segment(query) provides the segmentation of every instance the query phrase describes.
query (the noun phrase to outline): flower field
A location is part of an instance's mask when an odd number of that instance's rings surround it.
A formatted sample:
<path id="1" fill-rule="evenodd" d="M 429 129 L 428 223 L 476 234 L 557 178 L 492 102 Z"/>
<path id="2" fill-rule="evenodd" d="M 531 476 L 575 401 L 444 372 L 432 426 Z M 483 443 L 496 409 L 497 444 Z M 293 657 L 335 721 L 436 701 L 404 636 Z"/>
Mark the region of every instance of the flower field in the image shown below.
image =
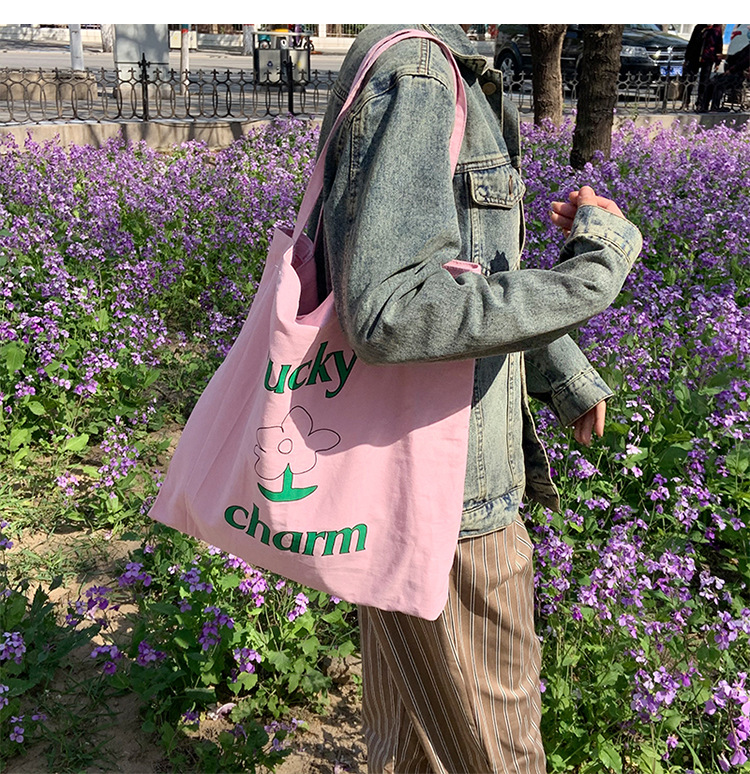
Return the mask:
<path id="1" fill-rule="evenodd" d="M 116 695 L 136 696 L 141 720 L 175 771 L 273 770 L 296 738 L 295 707 L 321 707 L 332 680 L 325 666 L 357 651 L 356 613 L 349 604 L 258 571 L 236 558 L 149 522 L 145 515 L 159 485 L 172 444 L 199 394 L 238 333 L 256 287 L 272 227 L 291 223 L 315 154 L 316 131 L 302 122 L 283 119 L 219 152 L 191 142 L 166 153 L 113 143 L 101 148 L 0 144 L 0 626 L 0 763 L 15 760 L 33 745 L 44 745 L 51 770 L 81 770 L 106 754 L 71 744 L 78 727 Z M 566 165 L 573 128 L 524 128 L 527 225 L 526 266 L 551 266 L 564 239 L 548 223 L 549 202 L 586 182 L 615 200 L 644 233 L 644 252 L 615 305 L 575 334 L 614 391 L 604 438 L 584 449 L 539 405 L 539 423 L 563 498 L 563 514 L 530 507 L 525 514 L 536 543 L 538 632 L 543 642 L 543 728 L 551 772 L 750 772 L 750 430 L 748 360 L 750 341 L 750 134 L 725 128 L 648 131 L 626 124 L 615 133 L 612 158 L 577 174 Z M 106 556 L 110 539 L 130 541 L 105 584 L 86 563 L 86 544 Z M 57 562 L 28 550 L 29 541 L 41 534 L 78 546 Z M 83 652 L 88 670 L 84 691 L 69 666 Z M 61 691 L 80 704 L 55 700 Z"/>

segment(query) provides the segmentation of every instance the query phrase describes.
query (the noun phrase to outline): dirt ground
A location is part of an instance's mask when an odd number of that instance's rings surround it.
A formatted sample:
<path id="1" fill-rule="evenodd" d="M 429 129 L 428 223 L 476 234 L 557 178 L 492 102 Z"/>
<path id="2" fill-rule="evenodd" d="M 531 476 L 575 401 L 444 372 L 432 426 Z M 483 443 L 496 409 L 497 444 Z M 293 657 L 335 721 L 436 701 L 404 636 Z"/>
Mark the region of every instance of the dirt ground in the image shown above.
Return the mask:
<path id="1" fill-rule="evenodd" d="M 91 746 L 101 745 L 100 752 L 91 750 L 97 764 L 74 769 L 89 774 L 118 771 L 122 774 L 164 774 L 173 770 L 156 741 L 142 731 L 138 710 L 138 698 L 135 694 L 106 696 L 106 706 L 82 708 L 80 694 L 70 689 L 71 684 L 83 686 L 96 676 L 96 667 L 89 657 L 91 647 L 87 646 L 71 653 L 66 671 L 51 689 L 49 698 L 52 703 L 64 707 L 63 716 L 69 716 L 71 736 L 81 734 L 80 725 L 88 722 L 97 729 L 91 736 Z M 357 678 L 362 673 L 358 659 L 350 657 L 330 673 L 334 681 L 327 712 L 319 716 L 301 708 L 295 715 L 303 723 L 288 740 L 292 753 L 275 771 L 279 774 L 364 774 L 366 770 L 366 750 L 360 727 L 360 705 Z M 86 574 L 90 580 L 84 586 L 112 582 L 116 572 L 116 563 L 138 544 L 102 538 L 99 534 L 82 538 L 69 535 L 29 535 L 16 542 L 16 550 L 25 549 L 41 556 L 81 555 L 84 550 L 91 552 L 86 558 Z M 40 742 L 10 762 L 2 774 L 38 774 L 60 770 L 49 759 L 49 742 Z M 65 610 L 67 601 L 76 599 L 82 591 L 78 584 L 67 584 L 50 592 L 50 599 Z M 209 736 L 220 730 L 221 720 L 208 721 L 204 730 Z M 116 615 L 125 616 L 128 611 L 123 605 Z"/>
<path id="2" fill-rule="evenodd" d="M 366 774 L 366 752 L 359 725 L 359 706 L 354 685 L 340 687 L 336 686 L 332 692 L 329 712 L 323 716 L 317 716 L 302 710 L 297 717 L 305 722 L 290 740 L 292 752 L 277 770 L 275 774 Z M 141 731 L 137 711 L 137 696 L 117 697 L 109 709 L 113 714 L 113 726 L 108 734 L 106 756 L 109 762 L 106 766 L 97 765 L 83 770 L 88 774 L 98 774 L 104 771 L 125 774 L 163 774 L 171 770 L 159 747 Z M 44 744 L 39 744 L 26 755 L 11 761 L 3 774 L 40 774 L 55 770 L 48 765 Z"/>
<path id="3" fill-rule="evenodd" d="M 354 774 L 363 774 L 367 771 L 366 762 L 366 749 L 360 727 L 360 706 L 355 685 L 351 682 L 342 686 L 336 686 L 331 695 L 331 704 L 328 714 L 323 717 L 303 714 L 301 718 L 306 721 L 306 730 L 298 735 L 292 745 L 294 751 L 277 770 L 277 774 L 343 774 L 347 772 Z"/>

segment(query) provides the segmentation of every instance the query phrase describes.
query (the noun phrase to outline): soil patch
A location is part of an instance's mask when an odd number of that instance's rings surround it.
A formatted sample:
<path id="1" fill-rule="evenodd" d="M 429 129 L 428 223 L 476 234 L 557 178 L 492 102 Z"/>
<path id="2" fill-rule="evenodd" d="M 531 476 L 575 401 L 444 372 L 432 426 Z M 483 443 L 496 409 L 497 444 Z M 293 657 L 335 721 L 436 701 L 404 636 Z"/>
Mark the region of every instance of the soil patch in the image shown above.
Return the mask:
<path id="1" fill-rule="evenodd" d="M 157 741 L 142 730 L 138 712 L 139 700 L 135 694 L 115 695 L 110 690 L 98 697 L 87 695 L 84 686 L 95 683 L 97 667 L 90 658 L 90 645 L 73 651 L 46 697 L 57 718 L 47 738 L 28 748 L 25 753 L 9 762 L 3 774 L 34 774 L 59 770 L 60 761 L 70 762 L 71 752 L 59 749 L 78 735 L 79 755 L 97 763 L 75 767 L 79 772 L 120 772 L 124 774 L 163 774 L 172 770 Z M 351 657 L 330 663 L 327 670 L 333 681 L 327 711 L 319 715 L 301 708 L 294 715 L 303 724 L 287 739 L 292 754 L 275 770 L 280 774 L 364 774 L 366 770 L 366 747 L 361 733 L 359 687 L 362 669 L 357 658 Z M 110 539 L 107 534 L 74 532 L 45 535 L 28 531 L 15 541 L 14 551 L 25 551 L 41 567 L 47 558 L 75 568 L 63 584 L 49 593 L 63 617 L 68 603 L 78 598 L 92 585 L 116 586 L 118 567 L 139 542 Z M 107 610 L 112 629 L 125 631 L 130 625 L 126 614 L 136 611 L 130 604 Z M 222 720 L 206 721 L 200 735 L 212 736 L 222 729 L 213 727 Z"/>

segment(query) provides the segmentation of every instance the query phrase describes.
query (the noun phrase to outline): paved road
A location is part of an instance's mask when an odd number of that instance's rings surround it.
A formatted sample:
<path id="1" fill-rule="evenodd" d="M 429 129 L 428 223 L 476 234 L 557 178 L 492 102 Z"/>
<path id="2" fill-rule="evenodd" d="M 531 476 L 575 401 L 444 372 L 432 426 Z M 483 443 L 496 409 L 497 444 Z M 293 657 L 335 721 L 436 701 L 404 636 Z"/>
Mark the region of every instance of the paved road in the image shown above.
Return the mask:
<path id="1" fill-rule="evenodd" d="M 72 66 L 69 48 L 65 44 L 0 40 L 0 68 L 59 69 L 68 69 Z M 253 58 L 231 52 L 216 50 L 190 51 L 190 69 L 209 71 L 214 70 L 253 70 Z M 84 66 L 88 69 L 114 69 L 114 61 L 112 53 L 106 53 L 93 49 L 84 49 Z M 311 54 L 311 70 L 338 72 L 344 56 L 340 54 Z M 170 66 L 176 70 L 180 68 L 180 52 L 173 50 L 170 54 Z"/>
<path id="2" fill-rule="evenodd" d="M 33 43 L 0 39 L 0 68 L 69 69 L 71 65 L 70 49 L 66 44 L 37 41 Z M 190 51 L 190 70 L 211 70 L 215 69 L 253 70 L 253 57 L 246 57 L 232 51 L 220 50 Z M 311 58 L 311 70 L 338 72 L 343 60 L 343 54 L 327 53 L 312 53 Z M 84 49 L 84 66 L 90 69 L 114 69 L 113 55 L 96 49 Z M 170 66 L 176 70 L 180 68 L 180 52 L 173 49 L 170 53 Z M 492 42 L 483 42 L 479 44 L 481 52 L 490 60 L 492 53 Z"/>

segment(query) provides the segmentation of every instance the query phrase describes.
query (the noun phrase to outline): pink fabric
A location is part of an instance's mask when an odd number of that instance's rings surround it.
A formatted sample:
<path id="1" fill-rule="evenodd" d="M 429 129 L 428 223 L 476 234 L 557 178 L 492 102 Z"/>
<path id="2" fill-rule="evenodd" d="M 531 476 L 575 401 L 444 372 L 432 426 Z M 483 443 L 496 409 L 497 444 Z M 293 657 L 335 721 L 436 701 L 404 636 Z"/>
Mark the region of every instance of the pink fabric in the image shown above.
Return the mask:
<path id="1" fill-rule="evenodd" d="M 239 337 L 193 409 L 150 517 L 241 557 L 250 563 L 358 604 L 434 619 L 442 612 L 448 594 L 448 579 L 460 527 L 474 361 L 375 366 L 357 360 L 336 319 L 332 294 L 305 315 L 316 289 L 311 242 L 298 226 L 294 235 L 276 230 L 257 294 Z M 444 267 L 454 275 L 466 270 L 479 271 L 478 265 L 454 261 Z M 457 149 L 461 140 L 465 102 L 457 96 Z M 318 197 L 312 182 L 299 218 Z M 394 42 L 410 35 L 396 34 Z"/>

